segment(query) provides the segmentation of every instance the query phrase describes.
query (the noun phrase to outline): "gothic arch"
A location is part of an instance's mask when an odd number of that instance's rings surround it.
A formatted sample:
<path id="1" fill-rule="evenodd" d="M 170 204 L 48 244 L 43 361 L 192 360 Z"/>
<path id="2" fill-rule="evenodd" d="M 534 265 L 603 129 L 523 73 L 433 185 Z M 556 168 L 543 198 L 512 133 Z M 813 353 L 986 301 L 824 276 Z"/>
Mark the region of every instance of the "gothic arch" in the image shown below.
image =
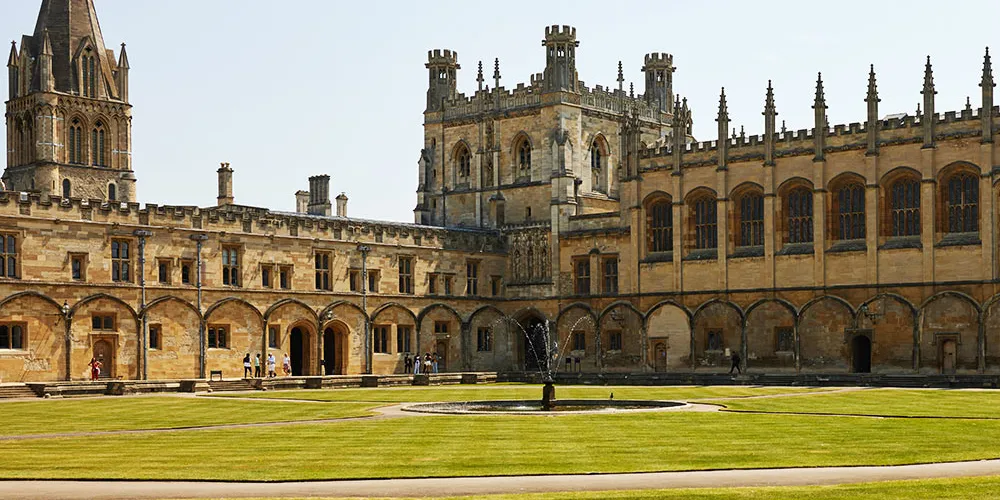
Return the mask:
<path id="1" fill-rule="evenodd" d="M 594 323 L 596 325 L 599 319 L 598 315 L 594 311 L 588 304 L 581 302 L 575 302 L 561 309 L 555 320 L 557 324 L 565 314 L 575 309 L 582 309 L 591 319 Z"/>
<path id="2" fill-rule="evenodd" d="M 48 296 L 35 291 L 25 291 L 21 292 L 15 293 L 1 300 L 0 301 L 0 310 L 7 304 L 24 297 L 32 297 L 40 299 L 45 302 L 51 304 L 61 315 L 62 311 L 62 306 L 58 304 L 55 300 Z"/>
<path id="3" fill-rule="evenodd" d="M 645 322 L 645 315 L 634 305 L 630 302 L 622 300 L 618 300 L 610 304 L 602 310 L 598 317 L 598 323 L 602 322 L 606 315 L 616 308 L 620 307 L 624 307 L 634 312 L 641 321 Z"/>
<path id="4" fill-rule="evenodd" d="M 982 314 L 984 308 L 970 296 L 962 292 L 954 291 L 943 291 L 935 294 L 927 299 L 917 307 L 922 312 L 932 303 L 940 299 L 947 297 L 955 297 L 970 304 L 978 314 Z"/>
<path id="5" fill-rule="evenodd" d="M 237 303 L 245 306 L 255 313 L 255 314 L 262 323 L 266 319 L 257 308 L 247 301 L 241 298 L 235 297 L 227 297 L 211 305 L 206 311 L 204 315 L 204 319 L 208 319 L 214 311 L 228 303 Z"/>
<path id="6" fill-rule="evenodd" d="M 120 305 L 124 306 L 131 315 L 134 320 L 138 321 L 138 315 L 134 309 L 129 304 L 117 297 L 104 293 L 96 293 L 98 294 L 91 295 L 82 299 L 72 306 L 70 312 L 71 318 L 79 308 L 86 304 L 99 299 L 107 299 Z"/>
<path id="7" fill-rule="evenodd" d="M 813 306 L 819 302 L 826 300 L 831 300 L 840 304 L 845 307 L 852 318 L 854 317 L 856 313 L 854 308 L 847 300 L 835 295 L 824 295 L 808 300 L 799 311 L 798 316 L 801 317 Z"/>
<path id="8" fill-rule="evenodd" d="M 793 176 L 783 181 L 778 185 L 777 192 L 781 193 L 801 186 L 805 186 L 812 190 L 814 185 L 812 181 L 804 177 L 798 176 Z"/>
<path id="9" fill-rule="evenodd" d="M 164 296 L 158 297 L 146 304 L 146 306 L 139 311 L 139 317 L 143 317 L 147 315 L 150 310 L 156 306 L 163 303 L 173 301 L 177 302 L 194 312 L 199 319 L 202 319 L 202 316 L 196 307 L 188 301 L 172 295 L 168 295 Z"/>
<path id="10" fill-rule="evenodd" d="M 857 320 L 861 318 L 859 315 L 862 308 L 872 303 L 877 300 L 884 298 L 892 299 L 894 301 L 905 306 L 910 313 L 912 318 L 915 320 L 919 317 L 919 310 L 903 297 L 894 293 L 882 292 L 868 299 L 861 304 L 855 313 L 855 324 L 857 324 Z"/>
<path id="11" fill-rule="evenodd" d="M 319 317 L 313 309 L 307 304 L 297 299 L 291 298 L 285 298 L 270 306 L 263 314 L 263 318 L 265 321 L 278 309 L 286 305 L 293 304 L 300 306 L 309 312 L 314 321 L 318 321 Z"/>
<path id="12" fill-rule="evenodd" d="M 744 319 L 744 325 L 746 325 L 747 319 L 754 310 L 768 303 L 777 303 L 786 309 L 797 322 L 799 314 L 795 307 L 789 302 L 783 299 L 777 298 L 770 298 L 768 299 L 761 299 L 751 304 L 746 311 L 746 316 Z"/>
<path id="13" fill-rule="evenodd" d="M 535 150 L 536 148 L 530 135 L 525 130 L 520 130 L 514 135 L 510 144 L 510 153 L 516 161 L 517 150 L 522 141 L 527 143 L 530 149 Z"/>
<path id="14" fill-rule="evenodd" d="M 879 184 L 884 187 L 887 183 L 893 181 L 897 176 L 910 175 L 915 176 L 919 181 L 922 177 L 919 171 L 909 166 L 897 166 L 890 169 L 883 174 L 879 180 Z"/>
<path id="15" fill-rule="evenodd" d="M 715 304 L 720 304 L 724 306 L 727 306 L 735 311 L 740 319 L 741 325 L 745 322 L 745 315 L 743 311 L 739 306 L 732 302 L 716 298 L 713 298 L 699 305 L 694 311 L 692 315 L 692 322 L 696 321 L 701 313 L 707 308 Z"/>
<path id="16" fill-rule="evenodd" d="M 536 308 L 531 306 L 529 306 L 520 309 L 510 316 L 513 319 L 518 322 L 523 321 L 528 318 L 534 316 L 545 321 L 549 321 L 548 316 Z"/>
<path id="17" fill-rule="evenodd" d="M 467 322 L 470 324 L 475 320 L 477 316 L 488 311 L 492 311 L 498 314 L 502 318 L 509 321 L 509 317 L 501 310 L 495 306 L 490 304 L 488 304 L 480 307 L 473 311 L 469 316 Z"/>
<path id="18" fill-rule="evenodd" d="M 452 307 L 443 303 L 434 303 L 422 309 L 420 313 L 416 317 L 416 326 L 419 331 L 424 317 L 432 311 L 436 309 L 444 309 L 450 312 L 456 319 L 460 325 L 465 323 L 464 322 L 460 314 Z"/>
<path id="19" fill-rule="evenodd" d="M 758 191 L 762 196 L 764 192 L 763 186 L 755 182 L 747 181 L 739 184 L 730 190 L 729 197 L 732 201 L 733 200 L 753 191 Z"/>
<path id="20" fill-rule="evenodd" d="M 673 306 L 682 311 L 688 318 L 689 323 L 693 318 L 693 313 L 686 307 L 671 299 L 667 299 L 659 302 L 653 306 L 646 312 L 644 316 L 647 320 L 657 311 L 662 307 Z"/>
<path id="21" fill-rule="evenodd" d="M 366 320 L 370 319 L 366 311 L 365 311 L 358 305 L 352 302 L 345 300 L 340 300 L 334 302 L 330 304 L 320 311 L 317 315 L 319 318 L 323 318 L 327 313 L 331 312 L 338 307 L 345 306 L 353 309 L 360 313 Z"/>
<path id="22" fill-rule="evenodd" d="M 396 302 L 389 302 L 382 305 L 375 309 L 372 314 L 370 320 L 371 322 L 375 322 L 380 314 L 385 311 L 393 307 L 401 309 L 407 313 L 413 321 L 413 323 L 416 327 L 418 324 L 418 319 L 416 315 L 408 308 L 401 304 Z"/>

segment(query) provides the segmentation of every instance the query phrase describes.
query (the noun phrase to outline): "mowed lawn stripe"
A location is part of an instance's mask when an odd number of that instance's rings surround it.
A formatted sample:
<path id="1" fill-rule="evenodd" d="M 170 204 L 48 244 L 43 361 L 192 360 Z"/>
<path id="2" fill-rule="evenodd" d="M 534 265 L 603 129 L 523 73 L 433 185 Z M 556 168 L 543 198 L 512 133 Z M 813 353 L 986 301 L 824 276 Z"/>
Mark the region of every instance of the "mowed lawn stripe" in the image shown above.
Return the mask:
<path id="1" fill-rule="evenodd" d="M 746 411 L 851 415 L 939 417 L 1000 418 L 1000 391 L 969 390 L 907 389 L 867 389 L 869 390 L 829 393 L 819 393 L 787 398 L 740 399 L 720 401 L 714 400 L 708 402 L 725 404 L 728 409 Z"/>
<path id="2" fill-rule="evenodd" d="M 629 415 L 499 416 L 442 416 L 259 428 L 215 430 L 151 435 L 127 435 L 96 439 L 48 439 L 5 443 L 5 451 L 19 460 L 0 463 L 0 478 L 84 478 L 278 480 L 585 473 L 852 465 L 886 465 L 999 458 L 1000 422 L 984 420 L 915 420 L 720 413 L 646 413 Z"/>

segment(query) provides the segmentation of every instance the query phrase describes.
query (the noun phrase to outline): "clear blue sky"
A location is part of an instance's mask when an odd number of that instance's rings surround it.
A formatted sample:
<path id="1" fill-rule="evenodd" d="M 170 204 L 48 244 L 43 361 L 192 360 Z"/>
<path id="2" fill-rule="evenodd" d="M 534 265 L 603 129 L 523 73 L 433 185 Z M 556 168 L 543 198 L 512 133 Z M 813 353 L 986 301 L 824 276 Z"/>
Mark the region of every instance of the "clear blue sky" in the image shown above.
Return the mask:
<path id="1" fill-rule="evenodd" d="M 641 91 L 643 54 L 656 51 L 673 53 L 676 67 L 674 90 L 689 98 L 697 140 L 714 139 L 719 88 L 725 85 L 732 123 L 751 134 L 762 133 L 764 90 L 772 78 L 779 117 L 791 129 L 810 128 L 816 72 L 822 70 L 831 124 L 864 121 L 868 64 L 875 63 L 881 100 L 880 114 L 914 111 L 919 100 L 925 56 L 933 57 L 938 112 L 963 108 L 968 95 L 977 108 L 984 46 L 994 48 L 1000 73 L 1000 2 L 842 1 L 822 11 L 813 2 L 683 1 L 628 2 L 548 1 L 486 3 L 462 1 L 392 2 L 346 2 L 322 0 L 95 0 L 108 48 L 127 42 L 132 71 L 130 95 L 133 105 L 134 160 L 140 202 L 212 206 L 217 193 L 216 170 L 220 161 L 232 162 L 237 203 L 293 210 L 295 190 L 307 188 L 308 175 L 329 173 L 332 193 L 347 192 L 350 216 L 412 222 L 427 77 L 423 66 L 428 48 L 448 48 L 460 52 L 459 91 L 475 90 L 476 62 L 484 59 L 487 81 L 491 81 L 493 57 L 500 57 L 503 84 L 510 89 L 545 67 L 541 42 L 545 25 L 570 24 L 579 30 L 578 72 L 585 85 L 615 85 L 617 62 L 622 59 L 627 77 Z M 0 4 L 0 35 L 12 41 L 32 32 L 41 0 L 3 0 Z"/>

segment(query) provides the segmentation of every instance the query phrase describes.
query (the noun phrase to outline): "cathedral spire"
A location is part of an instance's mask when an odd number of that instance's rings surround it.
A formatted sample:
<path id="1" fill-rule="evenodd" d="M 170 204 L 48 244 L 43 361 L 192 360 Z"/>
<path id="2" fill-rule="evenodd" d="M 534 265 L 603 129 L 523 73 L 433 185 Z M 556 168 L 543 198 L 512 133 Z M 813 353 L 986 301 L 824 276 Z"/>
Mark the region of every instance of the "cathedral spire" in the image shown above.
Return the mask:
<path id="1" fill-rule="evenodd" d="M 867 134 L 867 155 L 874 155 L 878 153 L 878 130 L 879 126 L 878 109 L 878 104 L 880 100 L 878 96 L 876 81 L 876 77 L 873 64 L 870 67 L 867 95 L 865 101 L 867 104 L 867 120 L 866 124 Z"/>
<path id="2" fill-rule="evenodd" d="M 994 103 L 993 94 L 995 85 L 992 73 L 991 60 L 988 46 L 984 58 L 982 79 L 980 85 L 982 92 L 982 107 L 980 111 L 982 134 L 982 143 L 993 143 L 993 125 L 992 120 Z"/>
<path id="3" fill-rule="evenodd" d="M 495 84 L 495 88 L 500 88 L 500 82 L 501 76 L 500 71 L 499 58 L 495 58 L 494 72 L 493 76 Z"/>
<path id="4" fill-rule="evenodd" d="M 117 72 L 114 73 L 117 86 L 119 91 L 119 95 L 122 101 L 127 103 L 129 100 L 128 96 L 129 88 L 129 76 L 128 74 L 130 69 L 126 49 L 126 44 L 123 42 L 121 46 Z"/>
<path id="5" fill-rule="evenodd" d="M 934 147 L 934 127 L 936 118 L 935 107 L 935 96 L 936 92 L 934 87 L 932 65 L 928 54 L 925 66 L 925 71 L 923 87 L 921 94 L 923 95 L 923 116 L 921 120 L 923 127 L 923 148 Z"/>
<path id="6" fill-rule="evenodd" d="M 618 89 L 623 92 L 623 85 L 624 81 L 622 61 L 619 61 L 618 64 L 618 77 L 617 75 Z"/>
<path id="7" fill-rule="evenodd" d="M 818 73 L 814 103 L 813 107 L 814 111 L 814 161 L 820 161 L 824 160 L 825 139 L 828 132 L 828 126 L 826 122 L 826 107 L 822 78 L 820 73 Z"/>
<path id="8" fill-rule="evenodd" d="M 478 84 L 478 90 L 483 90 L 484 77 L 483 74 L 483 65 L 481 59 L 478 63 L 478 67 L 477 76 L 476 80 Z"/>
<path id="9" fill-rule="evenodd" d="M 43 30 L 41 51 L 38 57 L 39 65 L 39 89 L 43 92 L 52 92 L 55 88 L 55 83 L 53 75 L 53 53 L 52 46 L 48 30 Z"/>
<path id="10" fill-rule="evenodd" d="M 717 118 L 718 126 L 717 151 L 718 153 L 717 164 L 718 168 L 723 170 L 727 168 L 727 158 L 729 141 L 727 135 L 729 124 L 729 118 L 725 90 L 723 86 L 720 93 L 719 109 Z"/>
<path id="11" fill-rule="evenodd" d="M 774 166 L 775 130 L 775 124 L 777 112 L 775 107 L 773 90 L 771 80 L 769 80 L 766 94 L 765 107 L 763 114 L 765 118 L 765 132 L 764 136 L 765 146 L 765 157 L 764 164 Z"/>

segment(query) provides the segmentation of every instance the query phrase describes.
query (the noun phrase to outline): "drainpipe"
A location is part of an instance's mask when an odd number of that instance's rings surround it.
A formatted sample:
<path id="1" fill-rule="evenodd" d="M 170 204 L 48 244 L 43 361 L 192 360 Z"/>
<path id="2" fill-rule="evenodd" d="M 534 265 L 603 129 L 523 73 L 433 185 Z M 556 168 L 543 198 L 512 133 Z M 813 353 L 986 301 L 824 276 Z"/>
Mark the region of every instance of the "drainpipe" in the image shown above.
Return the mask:
<path id="1" fill-rule="evenodd" d="M 206 375 L 206 352 L 205 321 L 203 316 L 202 303 L 202 261 L 201 257 L 203 242 L 209 238 L 206 234 L 196 234 L 189 237 L 196 242 L 197 249 L 196 272 L 197 276 L 196 280 L 197 292 L 197 309 L 200 317 L 199 326 L 199 339 L 200 349 L 199 368 L 200 378 L 204 379 Z"/>
<path id="2" fill-rule="evenodd" d="M 364 326 L 365 374 L 372 374 L 372 347 L 370 325 L 367 316 L 367 284 L 368 280 L 367 271 L 367 256 L 371 249 L 368 245 L 358 245 L 357 249 L 362 255 L 362 274 L 361 278 L 362 292 L 362 310 L 365 311 Z"/>
<path id="3" fill-rule="evenodd" d="M 145 313 L 146 301 L 145 274 L 145 255 L 144 253 L 146 238 L 154 234 L 150 231 L 141 229 L 133 231 L 133 235 L 139 237 L 139 272 L 138 272 L 141 291 L 140 310 L 142 314 L 141 323 L 140 341 L 141 357 L 141 373 L 140 377 L 143 381 L 148 379 L 148 319 Z"/>
<path id="4" fill-rule="evenodd" d="M 65 301 L 61 308 L 61 313 L 62 313 L 65 326 L 65 354 L 66 376 L 66 381 L 72 381 L 72 375 L 71 363 L 72 353 L 71 311 L 67 301 Z"/>

